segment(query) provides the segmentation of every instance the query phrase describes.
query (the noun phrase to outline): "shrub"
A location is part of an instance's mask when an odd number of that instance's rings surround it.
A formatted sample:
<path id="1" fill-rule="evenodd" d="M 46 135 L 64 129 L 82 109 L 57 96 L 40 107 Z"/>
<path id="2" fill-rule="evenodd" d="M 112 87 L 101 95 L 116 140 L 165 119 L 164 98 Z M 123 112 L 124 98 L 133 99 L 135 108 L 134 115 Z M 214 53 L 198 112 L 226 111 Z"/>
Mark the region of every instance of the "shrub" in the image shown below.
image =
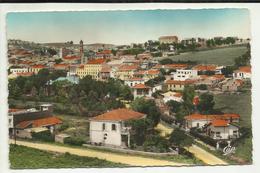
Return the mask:
<path id="1" fill-rule="evenodd" d="M 64 144 L 76 145 L 77 146 L 82 146 L 85 142 L 83 139 L 75 137 L 69 137 L 64 139 Z"/>
<path id="2" fill-rule="evenodd" d="M 59 131 L 63 131 L 67 129 L 68 127 L 69 129 L 69 124 L 68 123 L 64 123 L 61 125 L 60 126 L 57 130 Z"/>
<path id="3" fill-rule="evenodd" d="M 212 146 L 216 147 L 216 141 L 213 139 L 207 136 L 202 135 L 198 133 L 196 129 L 194 129 L 194 128 L 190 130 L 190 134 L 196 138 L 197 138 L 206 143 Z"/>
<path id="4" fill-rule="evenodd" d="M 156 134 L 148 136 L 143 145 L 145 151 L 154 152 L 168 152 L 169 150 L 169 144 L 167 140 L 159 135 L 160 134 Z"/>
<path id="5" fill-rule="evenodd" d="M 174 123 L 175 119 L 173 117 L 163 114 L 161 116 L 161 120 L 168 123 L 169 124 L 170 124 Z"/>
<path id="6" fill-rule="evenodd" d="M 43 141 L 48 142 L 54 142 L 54 135 L 52 134 L 51 133 L 48 129 L 47 131 L 38 132 L 38 133 L 33 132 L 32 135 L 32 139 Z"/>

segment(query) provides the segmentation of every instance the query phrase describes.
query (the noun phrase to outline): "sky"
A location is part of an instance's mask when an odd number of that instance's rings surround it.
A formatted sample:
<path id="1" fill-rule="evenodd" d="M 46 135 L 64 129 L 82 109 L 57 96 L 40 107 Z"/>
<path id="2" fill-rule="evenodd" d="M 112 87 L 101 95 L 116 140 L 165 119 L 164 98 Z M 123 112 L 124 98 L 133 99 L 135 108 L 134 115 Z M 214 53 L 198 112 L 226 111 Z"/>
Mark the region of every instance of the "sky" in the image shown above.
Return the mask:
<path id="1" fill-rule="evenodd" d="M 159 36 L 176 35 L 181 39 L 193 37 L 197 37 L 210 38 L 216 36 L 237 36 L 241 38 L 250 38 L 250 15 L 248 9 L 205 9 L 201 10 L 197 9 L 190 10 L 159 10 L 105 11 L 64 12 L 30 12 L 8 13 L 7 18 L 7 35 L 8 39 L 19 39 L 28 41 L 32 41 L 40 43 L 55 42 L 64 42 L 72 40 L 74 43 L 78 43 L 82 38 L 84 44 L 99 43 L 108 43 L 117 45 L 135 43 L 143 43 L 148 40 L 158 40 Z"/>

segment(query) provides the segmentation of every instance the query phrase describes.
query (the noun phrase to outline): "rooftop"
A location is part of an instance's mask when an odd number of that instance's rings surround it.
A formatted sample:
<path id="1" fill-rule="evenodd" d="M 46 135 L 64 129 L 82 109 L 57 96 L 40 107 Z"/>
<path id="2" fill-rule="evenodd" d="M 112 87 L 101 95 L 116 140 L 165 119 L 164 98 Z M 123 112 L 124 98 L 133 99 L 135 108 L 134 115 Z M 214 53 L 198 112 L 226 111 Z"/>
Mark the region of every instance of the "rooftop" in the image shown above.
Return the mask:
<path id="1" fill-rule="evenodd" d="M 146 115 L 142 113 L 134 111 L 129 109 L 123 108 L 119 109 L 116 109 L 105 113 L 97 116 L 90 119 L 91 120 L 96 121 L 94 120 L 101 121 L 123 121 L 139 119 L 145 118 Z"/>

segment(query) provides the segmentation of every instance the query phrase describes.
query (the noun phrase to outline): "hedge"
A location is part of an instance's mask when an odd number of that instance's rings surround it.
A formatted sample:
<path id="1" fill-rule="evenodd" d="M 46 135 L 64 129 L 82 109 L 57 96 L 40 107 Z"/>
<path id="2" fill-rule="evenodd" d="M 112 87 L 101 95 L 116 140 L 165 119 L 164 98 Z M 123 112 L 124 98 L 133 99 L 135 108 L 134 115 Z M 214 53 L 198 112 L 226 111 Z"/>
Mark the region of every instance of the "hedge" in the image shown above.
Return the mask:
<path id="1" fill-rule="evenodd" d="M 81 146 L 85 143 L 86 143 L 83 139 L 74 137 L 69 137 L 64 139 L 64 144 L 68 144 L 72 145 Z"/>
<path id="2" fill-rule="evenodd" d="M 213 139 L 207 136 L 202 135 L 197 132 L 196 129 L 191 129 L 190 132 L 190 134 L 196 138 L 198 138 L 202 141 L 214 147 L 216 147 L 216 143 L 218 143 Z"/>
<path id="3" fill-rule="evenodd" d="M 37 133 L 33 132 L 32 135 L 32 139 L 43 141 L 48 142 L 54 142 L 55 139 L 53 134 L 48 130 L 46 131 L 39 132 Z"/>

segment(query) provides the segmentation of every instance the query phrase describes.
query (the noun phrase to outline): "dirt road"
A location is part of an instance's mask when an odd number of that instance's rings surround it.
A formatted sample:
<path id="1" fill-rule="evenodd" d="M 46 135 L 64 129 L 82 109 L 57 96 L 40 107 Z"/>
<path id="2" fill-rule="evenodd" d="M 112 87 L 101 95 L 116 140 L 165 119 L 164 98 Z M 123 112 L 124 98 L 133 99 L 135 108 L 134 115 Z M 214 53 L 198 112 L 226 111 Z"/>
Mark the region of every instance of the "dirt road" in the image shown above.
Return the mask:
<path id="1" fill-rule="evenodd" d="M 195 155 L 195 157 L 199 159 L 205 163 L 209 165 L 226 165 L 227 163 L 214 155 L 201 148 L 196 145 L 192 145 L 191 147 L 187 148 L 186 149 Z M 165 136 L 165 134 L 169 134 L 174 130 L 171 128 L 166 126 L 161 123 L 159 123 L 156 128 L 160 130 L 162 136 Z"/>
<path id="2" fill-rule="evenodd" d="M 229 164 L 227 163 L 214 155 L 199 147 L 195 145 L 193 145 L 187 149 L 189 151 L 195 155 L 195 157 L 196 157 L 201 160 L 205 163 L 209 165 L 225 165 Z"/>
<path id="3" fill-rule="evenodd" d="M 101 159 L 105 159 L 105 160 L 117 163 L 127 164 L 133 166 L 181 166 L 186 165 L 188 164 L 181 163 L 171 162 L 173 161 L 162 160 L 150 158 L 147 158 L 139 156 L 125 155 L 102 151 L 100 151 L 89 149 L 72 148 L 72 147 L 61 146 L 49 144 L 43 144 L 30 142 L 20 141 L 16 141 L 16 144 L 38 149 L 43 150 L 63 153 L 68 152 L 75 155 L 82 156 L 93 157 Z M 14 143 L 14 141 L 10 139 L 10 143 Z"/>

